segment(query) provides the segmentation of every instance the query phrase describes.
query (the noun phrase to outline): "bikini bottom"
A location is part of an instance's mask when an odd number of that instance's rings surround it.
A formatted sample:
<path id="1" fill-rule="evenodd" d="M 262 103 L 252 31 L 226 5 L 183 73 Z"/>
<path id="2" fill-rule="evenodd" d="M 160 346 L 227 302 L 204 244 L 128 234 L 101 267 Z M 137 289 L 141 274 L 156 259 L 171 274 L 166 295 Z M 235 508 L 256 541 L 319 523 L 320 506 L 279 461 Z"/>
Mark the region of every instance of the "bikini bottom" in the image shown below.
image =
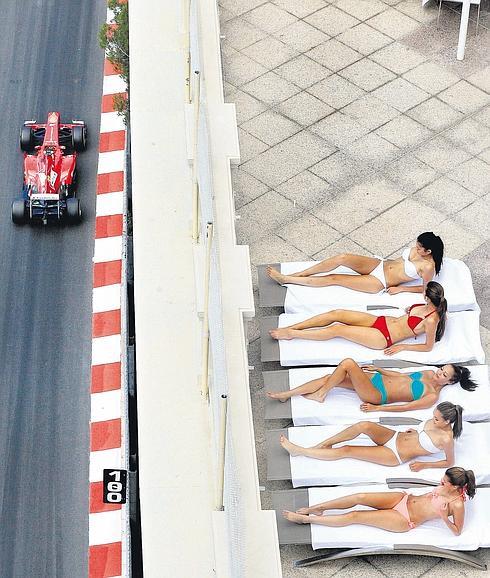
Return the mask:
<path id="1" fill-rule="evenodd" d="M 374 388 L 378 390 L 381 396 L 381 405 L 387 404 L 387 393 L 384 384 L 382 374 L 376 372 L 371 376 L 370 380 Z"/>
<path id="2" fill-rule="evenodd" d="M 387 288 L 385 276 L 384 271 L 384 264 L 383 260 L 380 260 L 380 262 L 373 270 L 369 275 L 373 276 L 381 282 L 383 286 L 383 290 Z"/>
<path id="3" fill-rule="evenodd" d="M 396 506 L 392 508 L 395 511 L 399 512 L 407 521 L 409 529 L 414 529 L 415 525 L 411 520 L 409 515 L 407 503 L 409 495 L 405 493 L 400 502 Z"/>
<path id="4" fill-rule="evenodd" d="M 384 316 L 378 316 L 375 321 L 371 327 L 376 329 L 381 332 L 384 337 L 386 341 L 386 347 L 391 347 L 393 344 L 392 339 L 387 326 L 386 317 Z"/>
<path id="5" fill-rule="evenodd" d="M 384 444 L 384 446 L 392 451 L 397 459 L 399 464 L 402 464 L 402 461 L 399 455 L 396 445 L 396 441 L 398 433 L 399 432 L 394 432 L 393 436 Z"/>

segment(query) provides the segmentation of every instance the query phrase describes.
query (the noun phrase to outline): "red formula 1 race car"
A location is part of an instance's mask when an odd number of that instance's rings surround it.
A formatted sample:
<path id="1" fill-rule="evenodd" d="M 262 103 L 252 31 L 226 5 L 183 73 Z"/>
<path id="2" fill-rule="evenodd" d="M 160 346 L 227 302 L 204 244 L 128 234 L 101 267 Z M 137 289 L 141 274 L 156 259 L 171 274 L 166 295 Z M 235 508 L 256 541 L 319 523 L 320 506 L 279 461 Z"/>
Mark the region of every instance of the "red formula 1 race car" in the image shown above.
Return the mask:
<path id="1" fill-rule="evenodd" d="M 49 112 L 46 124 L 39 124 L 35 121 L 26 121 L 20 131 L 20 147 L 24 154 L 24 180 L 21 198 L 14 200 L 12 204 L 12 219 L 15 224 L 22 224 L 32 220 L 44 223 L 66 221 L 73 223 L 79 222 L 81 218 L 81 210 L 79 200 L 75 197 L 76 185 L 76 169 L 77 153 L 86 149 L 87 130 L 84 121 L 73 120 L 71 124 L 60 123 L 60 114 L 56 112 Z"/>

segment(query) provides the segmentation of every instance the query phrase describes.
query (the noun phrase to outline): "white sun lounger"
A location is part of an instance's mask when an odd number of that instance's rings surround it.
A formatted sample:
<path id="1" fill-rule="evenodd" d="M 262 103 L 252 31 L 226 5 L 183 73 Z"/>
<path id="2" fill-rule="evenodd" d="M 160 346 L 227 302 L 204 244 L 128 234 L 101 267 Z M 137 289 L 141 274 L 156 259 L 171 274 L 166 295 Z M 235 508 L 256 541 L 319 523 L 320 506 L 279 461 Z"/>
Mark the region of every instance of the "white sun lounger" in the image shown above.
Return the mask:
<path id="1" fill-rule="evenodd" d="M 480 339 L 478 311 L 448 313 L 445 333 L 441 341 L 436 343 L 431 351 L 425 352 L 402 351 L 392 356 L 385 355 L 382 350 L 375 350 L 348 341 L 342 338 L 335 338 L 328 341 L 312 341 L 300 339 L 274 341 L 267 332 L 270 327 L 285 327 L 307 319 L 310 315 L 295 315 L 283 314 L 276 318 L 264 317 L 261 322 L 262 361 L 280 361 L 281 366 L 335 365 L 344 359 L 350 357 L 361 363 L 371 363 L 375 360 L 387 361 L 399 360 L 425 364 L 438 364 L 474 361 L 481 364 L 485 358 Z M 414 338 L 406 339 L 403 343 L 417 343 L 426 338 L 421 336 L 418 341 Z M 369 311 L 374 315 L 384 315 L 387 311 Z M 404 312 L 393 309 L 392 315 L 401 316 Z M 278 348 L 273 342 L 279 343 Z"/>
<path id="2" fill-rule="evenodd" d="M 266 432 L 268 475 L 268 480 L 291 479 L 293 487 L 333 485 L 344 485 L 367 483 L 383 483 L 387 477 L 408 478 L 418 475 L 430 483 L 438 483 L 447 468 L 432 468 L 423 470 L 416 474 L 411 471 L 408 463 L 390 467 L 354 459 L 344 459 L 332 461 L 324 461 L 303 456 L 291 456 L 281 447 L 279 439 L 281 434 L 287 435 L 290 441 L 304 447 L 311 447 L 348 426 L 342 426 L 321 426 L 295 427 L 284 430 L 271 430 Z M 474 470 L 478 484 L 490 484 L 490 462 L 488 458 L 488 447 L 490 447 L 490 423 L 473 424 L 465 422 L 461 437 L 455 441 L 455 462 L 458 466 Z M 335 446 L 347 445 L 374 446 L 373 442 L 366 436 L 362 435 L 355 439 Z M 444 454 L 441 452 L 435 455 L 418 457 L 410 461 L 436 461 L 444 459 Z M 395 431 L 405 431 L 411 426 L 388 426 Z"/>
<path id="3" fill-rule="evenodd" d="M 454 560 L 485 571 L 487 566 L 477 558 L 464 552 L 490 546 L 490 526 L 488 522 L 490 515 L 490 489 L 479 488 L 474 499 L 465 501 L 465 525 L 461 536 L 454 536 L 443 522 L 439 519 L 428 522 L 406 533 L 394 533 L 375 528 L 358 525 L 353 525 L 341 528 L 331 528 L 315 524 L 309 525 L 294 524 L 283 518 L 282 513 L 284 509 L 291 511 L 357 492 L 370 492 L 397 491 L 397 489 L 386 485 L 371 486 L 315 488 L 274 492 L 272 498 L 277 520 L 279 540 L 280 544 L 311 544 L 314 550 L 326 548 L 331 549 L 316 556 L 295 562 L 295 566 L 302 567 L 330 560 L 378 554 L 402 554 L 431 556 Z M 431 490 L 427 487 L 418 487 L 409 490 L 410 493 L 421 494 Z"/>
<path id="4" fill-rule="evenodd" d="M 413 304 L 423 302 L 422 294 L 405 292 L 395 295 L 390 295 L 383 291 L 375 294 L 365 293 L 338 286 L 322 287 L 308 287 L 290 284 L 283 287 L 278 284 L 269 277 L 266 272 L 266 265 L 258 267 L 260 302 L 260 306 L 284 306 L 285 313 L 308 313 L 313 315 L 329 307 L 364 306 L 383 306 L 405 308 Z M 445 258 L 440 274 L 433 279 L 443 286 L 450 311 L 478 310 L 470 270 L 463 261 L 457 259 Z M 289 262 L 272 266 L 279 268 L 284 275 L 300 271 L 312 266 L 317 262 Z M 347 267 L 340 266 L 330 273 L 357 275 L 354 271 Z M 404 284 L 408 286 L 420 285 L 421 281 L 417 280 Z"/>
<path id="5" fill-rule="evenodd" d="M 433 408 L 415 410 L 404 412 L 389 412 L 390 404 L 383 406 L 389 411 L 364 413 L 360 409 L 360 400 L 356 393 L 350 390 L 339 388 L 334 388 L 323 403 L 312 401 L 300 396 L 295 396 L 283 404 L 266 397 L 266 419 L 292 419 L 295 426 L 310 425 L 320 425 L 354 423 L 363 420 L 379 421 L 392 417 L 398 421 L 402 420 L 406 423 L 410 423 L 410 418 L 426 421 L 432 417 Z M 472 379 L 479 385 L 475 391 L 469 392 L 462 389 L 458 383 L 446 386 L 442 389 L 438 403 L 448 401 L 460 405 L 464 408 L 463 417 L 464 421 L 477 421 L 490 420 L 490 393 L 489 370 L 488 365 L 474 365 L 469 367 Z M 275 371 L 263 372 L 264 391 L 284 391 L 292 389 L 309 381 L 333 373 L 334 367 L 309 367 Z M 398 368 L 400 372 L 412 372 L 435 368 L 426 366 Z"/>

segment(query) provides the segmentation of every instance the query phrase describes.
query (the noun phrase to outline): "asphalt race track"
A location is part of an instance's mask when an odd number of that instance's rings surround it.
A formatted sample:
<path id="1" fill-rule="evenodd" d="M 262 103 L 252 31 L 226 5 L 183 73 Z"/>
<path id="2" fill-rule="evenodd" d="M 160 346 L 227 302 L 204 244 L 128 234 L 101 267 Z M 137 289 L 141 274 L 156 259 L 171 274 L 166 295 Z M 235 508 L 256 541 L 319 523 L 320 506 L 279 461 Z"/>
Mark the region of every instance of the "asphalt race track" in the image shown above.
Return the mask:
<path id="1" fill-rule="evenodd" d="M 87 576 L 88 516 L 89 387 L 90 379 L 92 266 L 96 174 L 103 58 L 98 42 L 98 31 L 105 18 L 106 6 L 104 0 L 0 0 L 0 179 L 0 489 L 1 506 L 0 529 L 0 575 L 4 578 L 75 578 Z M 23 120 L 33 118 L 45 123 L 47 111 L 60 110 L 63 122 L 79 117 L 87 122 L 89 134 L 88 150 L 79 157 L 79 195 L 84 213 L 83 224 L 73 227 L 14 226 L 11 221 L 11 201 L 19 194 L 22 182 L 22 155 L 19 149 L 19 130 Z"/>

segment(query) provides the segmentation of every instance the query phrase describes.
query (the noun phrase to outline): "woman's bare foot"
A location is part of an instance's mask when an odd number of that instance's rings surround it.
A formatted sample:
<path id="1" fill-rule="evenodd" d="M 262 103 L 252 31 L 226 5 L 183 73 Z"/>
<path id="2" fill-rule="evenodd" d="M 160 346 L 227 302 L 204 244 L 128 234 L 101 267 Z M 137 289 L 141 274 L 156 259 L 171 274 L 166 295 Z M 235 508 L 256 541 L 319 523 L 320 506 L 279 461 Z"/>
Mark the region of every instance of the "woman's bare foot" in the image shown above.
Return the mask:
<path id="1" fill-rule="evenodd" d="M 293 334 L 292 336 L 291 331 L 289 328 L 276 328 L 278 329 L 273 329 L 269 331 L 270 336 L 274 339 L 281 340 L 288 340 L 293 338 Z"/>
<path id="2" fill-rule="evenodd" d="M 282 274 L 271 266 L 268 266 L 266 270 L 268 275 L 275 281 L 281 285 L 286 283 L 286 276 Z"/>
<path id="3" fill-rule="evenodd" d="M 316 391 L 311 393 L 305 394 L 302 396 L 306 399 L 312 400 L 321 403 L 323 403 L 327 395 L 327 392 L 322 392 L 322 390 L 318 390 Z"/>
<path id="4" fill-rule="evenodd" d="M 287 399 L 291 396 L 288 396 L 288 392 L 266 392 L 266 393 L 269 398 L 278 400 L 283 403 L 287 401 Z"/>
<path id="5" fill-rule="evenodd" d="M 280 443 L 283 448 L 293 457 L 301 454 L 301 450 L 304 449 L 294 444 L 287 439 L 284 435 L 280 435 Z"/>
<path id="6" fill-rule="evenodd" d="M 283 517 L 292 522 L 299 524 L 306 524 L 310 522 L 308 517 L 304 515 L 289 511 L 285 510 L 283 510 Z"/>

